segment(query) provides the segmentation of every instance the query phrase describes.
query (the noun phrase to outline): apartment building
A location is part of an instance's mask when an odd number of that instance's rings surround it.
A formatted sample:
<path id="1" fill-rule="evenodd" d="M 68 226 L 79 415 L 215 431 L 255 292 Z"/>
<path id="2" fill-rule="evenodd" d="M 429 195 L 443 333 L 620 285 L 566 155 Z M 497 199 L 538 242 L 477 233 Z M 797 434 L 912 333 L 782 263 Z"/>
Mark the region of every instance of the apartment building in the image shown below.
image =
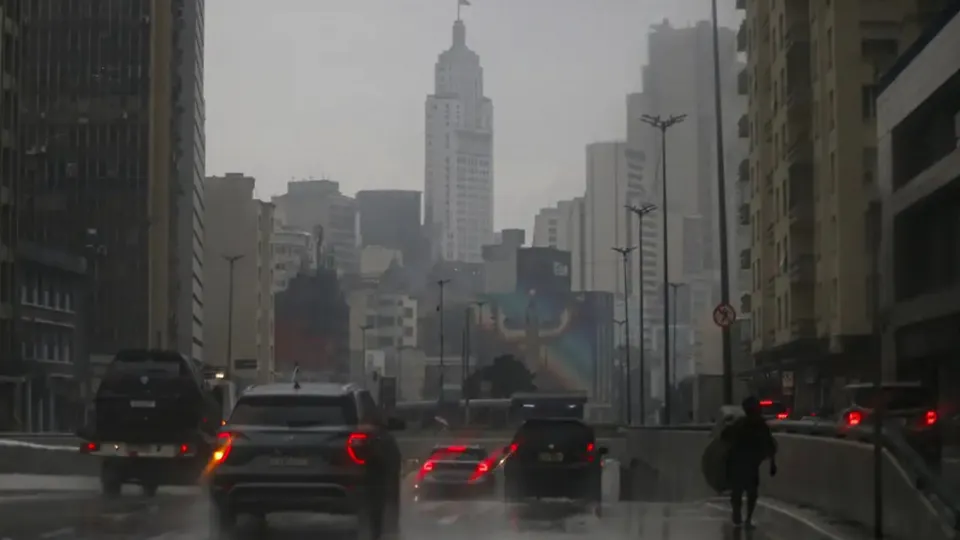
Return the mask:
<path id="1" fill-rule="evenodd" d="M 273 279 L 273 290 L 275 294 L 286 289 L 293 278 L 302 272 L 316 269 L 316 243 L 311 233 L 278 226 L 275 219 L 274 230 L 272 241 L 272 258 L 274 266 Z"/>
<path id="2" fill-rule="evenodd" d="M 287 182 L 287 193 L 272 198 L 284 225 L 312 233 L 319 247 L 324 264 L 329 260 L 341 275 L 351 275 L 359 272 L 358 227 L 358 212 L 356 200 L 341 193 L 339 183 L 331 180 L 309 180 Z"/>
<path id="3" fill-rule="evenodd" d="M 876 188 L 877 149 L 875 103 L 878 79 L 916 37 L 934 2 L 915 0 L 864 2 L 817 0 L 766 1 L 738 0 L 737 7 L 747 12 L 738 39 L 738 48 L 747 54 L 748 64 L 738 79 L 739 90 L 749 96 L 749 111 L 740 124 L 750 139 L 750 157 L 740 163 L 740 180 L 747 183 L 750 196 L 753 329 L 752 350 L 767 386 L 761 391 L 779 393 L 799 407 L 814 406 L 836 394 L 835 390 L 847 381 L 863 377 L 870 364 L 869 336 L 872 330 L 871 285 L 864 277 L 869 274 L 869 249 L 865 234 L 869 201 Z"/>
<path id="4" fill-rule="evenodd" d="M 273 204 L 254 199 L 255 179 L 240 173 L 229 173 L 224 176 L 206 178 L 204 187 L 206 198 L 204 218 L 206 224 L 204 265 L 208 286 L 205 292 L 205 307 L 209 323 L 206 327 L 207 365 L 228 367 L 232 378 L 242 382 L 267 382 L 271 379 L 274 368 L 274 265 L 272 257 L 274 226 Z"/>
<path id="5" fill-rule="evenodd" d="M 915 44 L 909 48 L 881 81 L 877 104 L 878 160 L 877 177 L 882 211 L 875 215 L 880 234 L 870 238 L 878 244 L 880 276 L 880 313 L 885 314 L 883 358 L 886 376 L 921 381 L 940 392 L 940 403 L 955 403 L 960 396 L 960 371 L 955 360 L 960 352 L 960 217 L 960 54 L 960 3 L 956 2 L 938 16 Z"/>
<path id="6" fill-rule="evenodd" d="M 418 303 L 416 299 L 400 292 L 384 290 L 372 280 L 368 280 L 347 294 L 347 300 L 350 310 L 350 343 L 352 380 L 359 382 L 369 382 L 370 373 L 366 373 L 363 352 L 381 351 L 386 365 L 393 365 L 405 350 L 417 347 L 417 331 Z"/>

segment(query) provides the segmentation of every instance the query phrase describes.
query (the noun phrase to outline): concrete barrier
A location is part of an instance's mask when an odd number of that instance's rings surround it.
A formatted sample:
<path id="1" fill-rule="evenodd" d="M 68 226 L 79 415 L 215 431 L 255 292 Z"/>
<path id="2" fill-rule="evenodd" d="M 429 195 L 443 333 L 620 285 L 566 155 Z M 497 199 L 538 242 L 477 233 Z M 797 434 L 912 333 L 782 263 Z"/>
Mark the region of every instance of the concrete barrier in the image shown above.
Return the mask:
<path id="1" fill-rule="evenodd" d="M 874 514 L 873 449 L 871 445 L 848 440 L 779 433 L 778 474 L 774 479 L 764 475 L 761 481 L 761 494 L 796 505 L 816 509 L 830 516 L 872 528 Z M 650 497 L 659 500 L 693 500 L 716 495 L 706 484 L 701 473 L 701 457 L 711 434 L 706 430 L 631 429 L 627 436 L 627 454 L 638 461 L 632 480 L 635 491 L 642 491 L 641 498 Z M 905 539 L 943 540 L 958 538 L 956 531 L 945 521 L 928 498 L 918 490 L 910 476 L 889 453 L 885 451 L 882 475 L 884 525 L 887 533 L 893 538 Z"/>

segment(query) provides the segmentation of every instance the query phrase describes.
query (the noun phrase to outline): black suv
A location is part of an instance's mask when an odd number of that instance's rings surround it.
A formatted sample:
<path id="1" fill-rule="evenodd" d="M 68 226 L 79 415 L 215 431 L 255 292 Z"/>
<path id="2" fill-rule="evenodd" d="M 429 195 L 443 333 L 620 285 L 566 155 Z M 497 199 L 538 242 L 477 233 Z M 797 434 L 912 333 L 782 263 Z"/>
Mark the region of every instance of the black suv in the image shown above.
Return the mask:
<path id="1" fill-rule="evenodd" d="M 261 519 L 273 512 L 301 511 L 329 514 L 356 515 L 358 519 L 358 538 L 374 539 L 397 535 L 399 528 L 401 461 L 398 445 L 390 431 L 404 428 L 402 420 L 385 420 L 370 393 L 355 386 L 327 383 L 273 384 L 250 387 L 237 401 L 229 420 L 220 433 L 222 446 L 214 452 L 208 472 L 209 492 L 212 504 L 212 527 L 215 537 L 232 530 L 238 514 L 251 514 Z"/>
<path id="2" fill-rule="evenodd" d="M 505 502 L 547 498 L 570 499 L 594 505 L 597 510 L 602 499 L 602 459 L 608 449 L 597 447 L 594 429 L 579 420 L 563 418 L 551 419 L 529 419 L 522 424 L 514 436 L 510 445 L 504 449 L 505 459 L 503 466 Z"/>

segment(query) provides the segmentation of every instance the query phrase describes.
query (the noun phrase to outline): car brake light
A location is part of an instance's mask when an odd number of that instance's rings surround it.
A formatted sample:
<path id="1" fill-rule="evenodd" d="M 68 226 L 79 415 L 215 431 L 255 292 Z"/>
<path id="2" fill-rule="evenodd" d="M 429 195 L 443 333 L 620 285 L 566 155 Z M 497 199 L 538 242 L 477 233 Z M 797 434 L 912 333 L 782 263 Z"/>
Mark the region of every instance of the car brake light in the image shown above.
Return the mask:
<path id="1" fill-rule="evenodd" d="M 775 417 L 779 420 L 783 420 L 788 418 L 788 413 L 778 413 Z"/>
<path id="2" fill-rule="evenodd" d="M 213 466 L 221 465 L 228 457 L 232 448 L 233 438 L 228 438 L 226 443 L 221 446 L 213 452 L 211 461 Z"/>
<path id="3" fill-rule="evenodd" d="M 513 443 L 509 445 L 509 453 L 511 454 L 515 453 L 518 449 L 518 445 L 517 443 Z"/>
<path id="4" fill-rule="evenodd" d="M 761 406 L 771 406 L 773 405 L 773 401 L 771 400 L 761 400 L 760 403 Z"/>
<path id="5" fill-rule="evenodd" d="M 847 415 L 846 419 L 849 426 L 855 426 L 860 424 L 863 418 L 861 412 L 857 411 L 850 411 Z"/>
<path id="6" fill-rule="evenodd" d="M 931 410 L 926 412 L 925 417 L 925 425 L 930 426 L 935 425 L 938 420 L 938 412 Z"/>
<path id="7" fill-rule="evenodd" d="M 363 433 L 352 433 L 347 437 L 346 450 L 349 457 L 356 465 L 363 465 L 366 461 L 358 455 L 357 450 L 363 446 L 367 439 L 367 434 Z"/>
<path id="8" fill-rule="evenodd" d="M 484 460 L 477 464 L 477 466 L 470 480 L 474 481 L 486 474 L 490 471 L 490 467 L 486 460 Z"/>
<path id="9" fill-rule="evenodd" d="M 586 459 L 589 463 L 594 461 L 594 455 L 593 453 L 595 449 L 595 444 L 591 442 L 587 444 L 586 451 Z"/>
<path id="10" fill-rule="evenodd" d="M 93 442 L 89 442 L 81 446 L 80 451 L 84 453 L 90 453 L 99 451 L 100 447 L 99 443 Z"/>
<path id="11" fill-rule="evenodd" d="M 450 446 L 446 447 L 446 451 L 454 453 L 462 453 L 466 451 L 466 446 L 454 445 L 456 446 Z"/>
<path id="12" fill-rule="evenodd" d="M 430 472 L 434 469 L 434 460 L 427 460 L 422 466 L 418 474 L 418 479 L 422 479 Z"/>
<path id="13" fill-rule="evenodd" d="M 180 447 L 179 452 L 181 455 L 185 455 L 189 453 L 189 445 L 183 443 Z"/>

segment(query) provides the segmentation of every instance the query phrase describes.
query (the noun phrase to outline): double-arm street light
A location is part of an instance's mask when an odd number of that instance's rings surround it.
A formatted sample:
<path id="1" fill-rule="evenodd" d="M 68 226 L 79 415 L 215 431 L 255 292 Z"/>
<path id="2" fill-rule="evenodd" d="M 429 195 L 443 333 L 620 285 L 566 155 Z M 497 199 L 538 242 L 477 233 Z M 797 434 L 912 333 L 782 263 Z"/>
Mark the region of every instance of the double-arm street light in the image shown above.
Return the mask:
<path id="1" fill-rule="evenodd" d="M 629 299 L 630 294 L 629 287 L 629 256 L 637 247 L 614 247 L 613 250 L 621 255 L 623 263 L 624 303 L 624 317 L 625 339 L 626 343 L 625 350 L 627 399 L 626 414 L 626 421 L 627 425 L 632 425 L 632 394 L 631 375 L 630 352 Z"/>
<path id="2" fill-rule="evenodd" d="M 668 129 L 681 122 L 687 117 L 684 115 L 674 115 L 664 118 L 658 115 L 642 115 L 641 120 L 660 131 L 661 137 L 661 165 L 662 199 L 661 209 L 663 222 L 663 297 L 664 353 L 663 357 L 664 371 L 664 395 L 669 397 L 670 385 L 670 376 L 669 371 L 670 343 L 668 333 L 669 319 L 669 304 L 667 300 L 669 277 L 669 250 L 668 227 L 668 199 L 666 135 Z M 666 423 L 670 417 L 670 408 L 669 399 L 665 399 L 664 408 L 664 422 Z"/>
<path id="3" fill-rule="evenodd" d="M 369 324 L 361 324 L 359 328 L 361 332 L 361 371 L 363 379 L 363 387 L 367 389 L 368 383 L 368 372 L 366 359 L 367 339 L 367 332 L 373 328 L 373 325 Z"/>
<path id="4" fill-rule="evenodd" d="M 638 242 L 639 252 L 638 257 L 639 285 L 639 315 L 640 349 L 639 354 L 640 382 L 639 409 L 641 426 L 646 423 L 645 402 L 646 387 L 645 342 L 645 301 L 644 259 L 643 246 L 644 220 L 645 216 L 656 210 L 656 204 L 642 203 L 638 205 L 626 205 L 627 210 L 638 217 Z"/>

